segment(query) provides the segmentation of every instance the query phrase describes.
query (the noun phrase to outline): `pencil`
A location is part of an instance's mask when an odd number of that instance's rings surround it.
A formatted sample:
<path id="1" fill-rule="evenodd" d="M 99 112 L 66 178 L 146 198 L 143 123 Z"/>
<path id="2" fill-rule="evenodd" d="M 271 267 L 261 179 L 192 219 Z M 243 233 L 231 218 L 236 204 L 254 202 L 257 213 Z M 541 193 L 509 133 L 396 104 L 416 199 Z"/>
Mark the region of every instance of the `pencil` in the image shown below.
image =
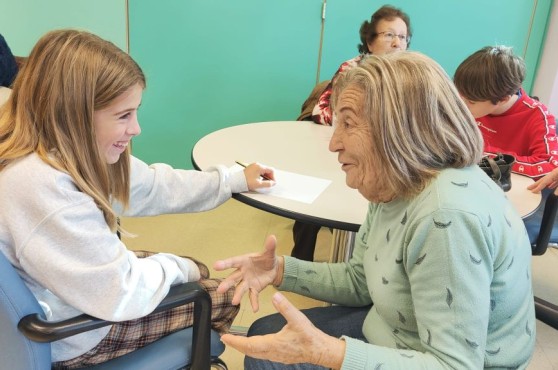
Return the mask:
<path id="1" fill-rule="evenodd" d="M 235 161 L 235 163 L 236 163 L 244 168 L 246 168 L 248 165 L 244 163 L 239 161 Z M 274 181 L 274 180 L 264 174 L 265 175 L 260 175 L 264 180 L 273 181 Z"/>

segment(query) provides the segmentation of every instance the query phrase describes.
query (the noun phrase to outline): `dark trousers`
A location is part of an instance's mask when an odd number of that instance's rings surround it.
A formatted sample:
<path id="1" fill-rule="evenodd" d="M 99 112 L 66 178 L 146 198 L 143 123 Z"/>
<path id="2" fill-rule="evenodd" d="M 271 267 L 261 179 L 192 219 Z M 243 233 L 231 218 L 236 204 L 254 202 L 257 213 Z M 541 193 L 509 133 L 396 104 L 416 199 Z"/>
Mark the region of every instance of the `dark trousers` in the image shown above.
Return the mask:
<path id="1" fill-rule="evenodd" d="M 291 256 L 301 260 L 313 261 L 316 244 L 317 236 L 321 226 L 295 221 L 293 228 L 293 235 L 294 245 L 291 252 Z"/>
<path id="2" fill-rule="evenodd" d="M 340 306 L 330 306 L 328 307 L 319 307 L 303 310 L 302 311 L 315 326 L 327 334 L 338 338 L 344 335 L 357 339 L 366 340 L 362 332 L 362 325 L 367 314 L 372 306 L 358 307 L 359 308 Z M 248 332 L 248 336 L 262 335 L 275 333 L 281 330 L 287 321 L 278 313 L 257 319 L 251 326 Z M 280 370 L 284 369 L 299 370 L 310 370 L 327 369 L 320 366 L 305 364 L 286 365 L 264 360 L 260 360 L 248 357 L 245 357 L 245 361 L 244 365 L 246 370 Z"/>

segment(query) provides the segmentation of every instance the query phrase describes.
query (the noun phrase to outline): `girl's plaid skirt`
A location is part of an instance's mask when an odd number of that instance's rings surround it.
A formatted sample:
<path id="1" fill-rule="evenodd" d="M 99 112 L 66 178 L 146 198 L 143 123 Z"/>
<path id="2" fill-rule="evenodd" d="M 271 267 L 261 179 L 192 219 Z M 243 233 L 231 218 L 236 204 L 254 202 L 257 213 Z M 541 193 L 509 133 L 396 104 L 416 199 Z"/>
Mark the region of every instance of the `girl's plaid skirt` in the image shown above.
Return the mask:
<path id="1" fill-rule="evenodd" d="M 192 326 L 193 322 L 193 304 L 188 304 L 166 311 L 148 315 L 138 319 L 115 323 L 107 335 L 97 346 L 80 356 L 70 360 L 53 363 L 53 369 L 73 369 L 89 366 L 107 361 L 126 354 L 151 343 L 162 337 L 184 328 Z M 207 290 L 212 300 L 212 328 L 221 333 L 227 332 L 239 310 L 239 306 L 233 306 L 231 303 L 234 291 L 230 290 L 223 294 L 215 292 L 222 279 L 209 279 L 209 270 L 204 264 L 190 257 L 186 257 L 191 259 L 198 264 L 201 276 L 200 284 Z M 145 257 L 154 253 L 143 251 L 135 251 L 139 258 Z"/>

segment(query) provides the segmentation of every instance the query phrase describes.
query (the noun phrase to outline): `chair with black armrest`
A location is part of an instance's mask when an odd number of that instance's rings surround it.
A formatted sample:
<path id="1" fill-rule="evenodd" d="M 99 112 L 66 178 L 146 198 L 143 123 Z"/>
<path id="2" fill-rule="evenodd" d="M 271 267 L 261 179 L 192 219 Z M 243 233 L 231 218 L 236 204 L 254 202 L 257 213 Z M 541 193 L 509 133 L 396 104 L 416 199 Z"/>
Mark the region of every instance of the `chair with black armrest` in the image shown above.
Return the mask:
<path id="1" fill-rule="evenodd" d="M 531 216 L 527 217 L 524 221 L 531 241 L 532 253 L 533 256 L 541 256 L 546 253 L 549 246 L 555 246 L 558 241 L 558 227 L 555 222 L 558 209 L 558 197 L 550 188 L 543 190 L 543 201 L 544 205 Z M 535 297 L 535 309 L 537 319 L 558 330 L 558 306 L 539 297 Z"/>
<path id="2" fill-rule="evenodd" d="M 111 324 L 111 322 L 98 319 L 85 314 L 58 322 L 45 321 L 42 309 L 36 299 L 4 255 L 0 252 L 0 367 L 12 370 L 51 370 L 51 342 Z M 184 368 L 197 369 L 227 369 L 226 365 L 218 357 L 225 351 L 219 335 L 211 329 L 211 297 L 196 281 L 171 287 L 169 293 L 154 312 L 158 312 L 194 302 L 194 321 L 193 326 L 168 335 L 146 346 L 121 357 L 86 368 L 98 370 L 125 370 L 180 369 Z"/>
<path id="3" fill-rule="evenodd" d="M 538 209 L 535 213 L 524 220 L 531 243 L 532 249 L 532 255 L 537 256 L 543 255 L 549 246 L 556 246 L 558 242 L 558 226 L 555 222 L 558 209 L 558 197 L 551 189 L 544 189 L 542 195 L 544 206 Z"/>

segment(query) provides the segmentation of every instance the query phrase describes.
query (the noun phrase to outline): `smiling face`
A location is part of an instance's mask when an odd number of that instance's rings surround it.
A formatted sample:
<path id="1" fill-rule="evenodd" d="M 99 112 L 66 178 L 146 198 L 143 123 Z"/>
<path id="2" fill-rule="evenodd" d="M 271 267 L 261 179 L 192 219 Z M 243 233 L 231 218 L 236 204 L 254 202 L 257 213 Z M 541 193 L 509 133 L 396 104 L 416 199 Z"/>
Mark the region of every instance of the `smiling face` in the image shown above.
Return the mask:
<path id="1" fill-rule="evenodd" d="M 383 19 L 378 22 L 376 29 L 376 36 L 370 41 L 367 44 L 369 52 L 376 55 L 379 55 L 407 49 L 407 43 L 398 37 L 394 37 L 391 39 L 385 36 L 391 34 L 398 36 L 404 35 L 404 36 L 408 35 L 407 24 L 400 18 L 395 18 L 391 20 Z"/>
<path id="2" fill-rule="evenodd" d="M 126 149 L 133 137 L 139 135 L 141 131 L 137 117 L 137 111 L 141 103 L 143 88 L 138 84 L 136 84 L 114 100 L 113 102 L 103 109 L 95 111 L 93 115 L 93 122 L 95 129 L 97 145 L 102 156 L 104 157 L 107 164 L 113 164 L 117 162 L 121 155 Z"/>
<path id="3" fill-rule="evenodd" d="M 384 185 L 376 172 L 372 152 L 372 140 L 370 126 L 363 112 L 363 91 L 353 85 L 344 89 L 338 99 L 335 109 L 334 133 L 330 141 L 329 150 L 338 153 L 338 161 L 342 164 L 341 168 L 346 174 L 346 184 L 350 187 L 356 189 L 368 200 L 374 202 L 386 202 L 393 199 L 393 195 L 385 190 Z"/>

